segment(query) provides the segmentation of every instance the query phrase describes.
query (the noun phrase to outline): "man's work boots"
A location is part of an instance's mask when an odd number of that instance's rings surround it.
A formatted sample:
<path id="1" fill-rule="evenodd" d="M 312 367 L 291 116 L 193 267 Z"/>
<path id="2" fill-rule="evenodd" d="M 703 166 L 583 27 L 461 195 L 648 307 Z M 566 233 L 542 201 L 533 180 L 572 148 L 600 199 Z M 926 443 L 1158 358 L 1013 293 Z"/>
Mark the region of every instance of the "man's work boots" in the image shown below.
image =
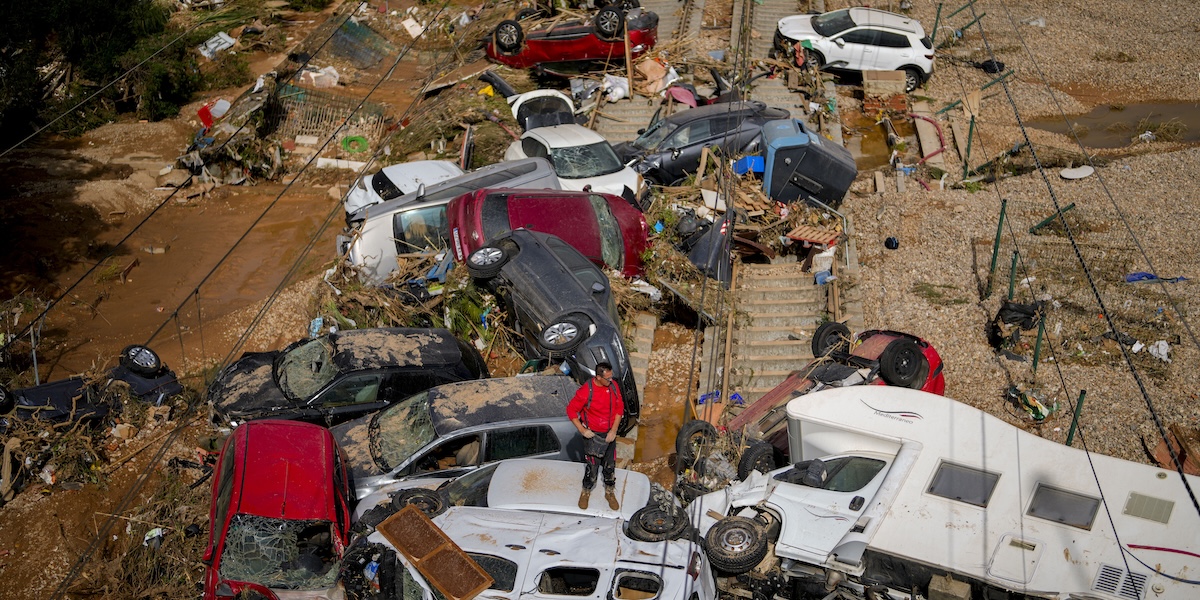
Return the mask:
<path id="1" fill-rule="evenodd" d="M 582 511 L 588 508 L 590 496 L 592 490 L 589 488 L 583 488 L 580 495 L 578 502 L 578 506 Z"/>
<path id="2" fill-rule="evenodd" d="M 608 503 L 610 509 L 615 511 L 619 509 L 619 504 L 617 499 L 615 495 L 615 491 L 613 486 L 605 486 L 605 497 Z"/>

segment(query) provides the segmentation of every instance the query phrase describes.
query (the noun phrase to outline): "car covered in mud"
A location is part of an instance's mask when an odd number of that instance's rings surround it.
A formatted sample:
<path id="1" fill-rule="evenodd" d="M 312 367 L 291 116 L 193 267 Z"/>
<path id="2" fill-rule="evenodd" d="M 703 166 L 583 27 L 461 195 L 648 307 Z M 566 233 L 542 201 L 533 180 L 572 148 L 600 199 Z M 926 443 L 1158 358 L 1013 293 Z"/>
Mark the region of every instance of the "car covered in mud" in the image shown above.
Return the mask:
<path id="1" fill-rule="evenodd" d="M 416 479 L 441 481 L 503 459 L 523 457 L 563 460 L 583 460 L 582 438 L 566 415 L 566 407 L 578 386 L 574 380 L 564 375 L 535 375 L 467 381 L 437 386 L 404 399 L 377 413 L 335 426 L 330 430 L 346 453 L 359 498 L 402 480 Z"/>
<path id="2" fill-rule="evenodd" d="M 121 409 L 119 399 L 124 392 L 142 402 L 155 405 L 183 391 L 174 372 L 165 365 L 154 351 L 143 345 L 129 345 L 119 354 L 118 365 L 108 370 L 103 377 L 93 379 L 77 376 L 29 387 L 8 389 L 0 384 L 0 429 L 0 433 L 8 431 L 22 421 L 40 421 L 50 424 L 77 422 L 98 422 Z"/>
<path id="3" fill-rule="evenodd" d="M 259 418 L 294 419 L 330 426 L 380 410 L 394 402 L 438 385 L 488 376 L 486 365 L 477 350 L 443 329 L 399 328 L 377 328 L 343 331 L 297 341 L 282 350 L 247 353 L 224 369 L 207 389 L 213 425 L 219 427 L 235 426 L 246 421 Z"/>
<path id="4" fill-rule="evenodd" d="M 334 591 L 340 560 L 348 543 L 353 496 L 342 458 L 329 431 L 316 425 L 282 420 L 246 423 L 226 439 L 214 472 L 209 534 L 203 557 L 206 566 L 203 584 L 204 600 L 240 597 L 291 598 L 304 591 Z"/>
<path id="5" fill-rule="evenodd" d="M 380 557 L 379 571 L 389 576 L 379 578 L 383 598 L 419 598 L 429 600 L 442 597 L 424 573 L 396 552 L 397 547 L 408 549 L 413 537 L 397 536 L 389 516 L 412 504 L 430 516 L 433 523 L 494 579 L 484 596 L 495 599 L 555 596 L 585 597 L 598 599 L 655 598 L 710 600 L 716 597 L 715 579 L 685 513 L 665 490 L 655 487 L 644 474 L 617 468 L 614 492 L 620 507 L 612 510 L 604 500 L 594 501 L 581 510 L 577 503 L 584 465 L 575 463 L 516 459 L 502 462 L 446 483 L 439 490 L 407 489 L 384 498 L 360 518 L 355 529 L 370 535 L 355 542 L 350 554 Z M 347 577 L 347 594 L 355 598 L 353 577 Z"/>
<path id="6" fill-rule="evenodd" d="M 599 193 L 531 190 L 485 189 L 459 197 L 450 203 L 448 210 L 455 259 L 460 262 L 489 240 L 511 230 L 521 227 L 555 235 L 581 252 L 596 265 L 613 269 L 631 277 L 642 274 L 644 269 L 641 256 L 648 246 L 647 236 L 649 229 L 643 214 L 620 197 Z"/>
<path id="7" fill-rule="evenodd" d="M 555 66 L 564 63 L 593 62 L 624 62 L 626 49 L 624 32 L 628 29 L 631 56 L 635 60 L 651 49 L 657 42 L 658 14 L 637 8 L 625 12 L 620 6 L 607 6 L 598 11 L 590 22 L 577 19 L 566 20 L 556 19 L 526 31 L 527 25 L 516 19 L 505 20 L 498 24 L 485 46 L 487 56 L 497 62 L 518 69 L 536 67 L 553 71 Z"/>
<path id="8" fill-rule="evenodd" d="M 471 277 L 503 300 L 508 309 L 511 325 L 520 335 L 525 357 L 532 360 L 564 362 L 577 381 L 584 383 L 594 376 L 597 363 L 609 363 L 625 403 L 618 434 L 625 435 L 633 428 L 640 413 L 640 401 L 620 329 L 620 318 L 607 276 L 575 248 L 555 236 L 523 229 L 514 230 L 491 240 L 484 246 L 467 256 L 466 265 Z"/>

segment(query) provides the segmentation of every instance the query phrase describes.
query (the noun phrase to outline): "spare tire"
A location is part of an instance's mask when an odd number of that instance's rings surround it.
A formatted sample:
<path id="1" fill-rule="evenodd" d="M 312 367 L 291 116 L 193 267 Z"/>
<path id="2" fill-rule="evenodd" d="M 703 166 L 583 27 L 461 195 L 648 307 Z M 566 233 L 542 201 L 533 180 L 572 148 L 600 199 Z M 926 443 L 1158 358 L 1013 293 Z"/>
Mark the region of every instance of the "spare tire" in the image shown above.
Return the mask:
<path id="1" fill-rule="evenodd" d="M 403 490 L 391 497 L 391 506 L 398 510 L 410 505 L 414 505 L 426 515 L 431 518 L 440 514 L 447 509 L 447 503 L 444 497 L 436 491 L 422 488 L 413 488 Z"/>
<path id="2" fill-rule="evenodd" d="M 826 357 L 831 351 L 839 349 L 845 350 L 849 343 L 851 333 L 846 325 L 836 322 L 825 322 L 818 327 L 812 338 L 812 350 L 814 358 Z"/>
<path id="3" fill-rule="evenodd" d="M 893 341 L 883 350 L 879 360 L 880 364 L 879 368 L 881 376 L 888 385 L 918 389 L 923 385 L 928 368 L 928 364 L 920 347 L 915 341 L 907 338 L 901 338 Z"/>
<path id="4" fill-rule="evenodd" d="M 648 542 L 656 542 L 677 539 L 687 531 L 690 525 L 686 512 L 681 508 L 670 504 L 662 505 L 653 503 L 639 509 L 633 514 L 628 522 L 627 532 L 630 537 L 636 540 Z"/>
<path id="5" fill-rule="evenodd" d="M 120 353 L 119 364 L 126 369 L 135 374 L 147 377 L 155 377 L 160 373 L 162 366 L 160 357 L 151 349 L 143 345 L 136 344 L 127 346 Z"/>
<path id="6" fill-rule="evenodd" d="M 739 516 L 730 516 L 719 521 L 712 526 L 705 537 L 705 548 L 712 566 L 724 573 L 731 575 L 738 575 L 748 572 L 758 565 L 766 555 L 768 550 L 768 537 L 766 529 L 761 523 L 753 519 Z"/>
<path id="7" fill-rule="evenodd" d="M 677 435 L 676 442 L 676 470 L 680 473 L 689 468 L 693 469 L 707 457 L 716 441 L 717 433 L 712 424 L 702 420 L 691 420 L 682 425 Z"/>
<path id="8" fill-rule="evenodd" d="M 766 474 L 778 467 L 776 463 L 774 453 L 775 449 L 771 444 L 757 440 L 751 442 L 744 452 L 739 460 L 737 471 L 738 478 L 744 481 L 754 470 Z"/>

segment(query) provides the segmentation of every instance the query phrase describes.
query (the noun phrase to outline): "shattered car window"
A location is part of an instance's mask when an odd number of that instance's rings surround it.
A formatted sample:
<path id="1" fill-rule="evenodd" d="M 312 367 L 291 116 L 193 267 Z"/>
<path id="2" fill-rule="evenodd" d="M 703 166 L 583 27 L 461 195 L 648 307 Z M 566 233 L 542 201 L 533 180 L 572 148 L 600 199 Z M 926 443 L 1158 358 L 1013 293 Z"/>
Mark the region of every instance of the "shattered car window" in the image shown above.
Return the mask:
<path id="1" fill-rule="evenodd" d="M 623 269 L 624 265 L 623 256 L 624 247 L 619 224 L 604 197 L 593 194 L 588 197 L 598 222 L 600 230 L 601 252 L 603 261 L 612 268 Z"/>
<path id="2" fill-rule="evenodd" d="M 373 460 L 382 471 L 387 472 L 400 465 L 417 451 L 435 439 L 436 435 L 433 429 L 428 392 L 423 392 L 409 397 L 376 415 L 372 420 L 369 427 L 369 447 Z"/>
<path id="3" fill-rule="evenodd" d="M 834 11 L 819 15 L 813 17 L 811 24 L 814 31 L 825 37 L 831 37 L 856 25 L 850 15 L 848 9 Z"/>
<path id="4" fill-rule="evenodd" d="M 333 547 L 331 523 L 327 521 L 297 521 L 246 515 L 237 515 L 231 520 L 219 569 L 219 576 L 226 580 L 256 583 L 269 588 L 311 590 L 332 588 L 338 573 L 338 559 Z"/>
<path id="5" fill-rule="evenodd" d="M 663 119 L 658 121 L 648 129 L 633 142 L 634 146 L 640 149 L 647 150 L 652 150 L 656 149 L 663 139 L 672 133 L 678 126 Z"/>
<path id="6" fill-rule="evenodd" d="M 313 395 L 331 381 L 337 375 L 337 370 L 331 359 L 333 348 L 326 338 L 317 338 L 296 347 L 280 356 L 276 369 L 279 387 L 291 399 L 305 399 Z"/>
<path id="7" fill-rule="evenodd" d="M 495 463 L 489 466 L 483 467 L 443 484 L 440 490 L 448 499 L 450 506 L 464 506 L 487 507 L 487 495 L 493 475 L 499 463 Z"/>
<path id="8" fill-rule="evenodd" d="M 549 157 L 558 176 L 570 179 L 576 179 L 594 177 L 610 174 L 621 170 L 624 166 L 616 155 L 610 144 L 606 141 L 602 141 L 593 144 L 562 148 L 551 148 Z"/>

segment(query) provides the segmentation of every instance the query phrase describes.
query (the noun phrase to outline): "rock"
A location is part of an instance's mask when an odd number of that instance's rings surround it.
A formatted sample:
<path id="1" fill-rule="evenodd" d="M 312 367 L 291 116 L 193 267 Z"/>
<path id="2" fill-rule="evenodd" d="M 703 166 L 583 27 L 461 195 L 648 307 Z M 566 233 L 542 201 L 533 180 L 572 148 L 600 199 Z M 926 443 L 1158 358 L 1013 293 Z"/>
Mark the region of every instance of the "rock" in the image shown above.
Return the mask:
<path id="1" fill-rule="evenodd" d="M 172 187 L 176 188 L 184 186 L 192 176 L 188 171 L 181 169 L 172 169 L 164 174 L 160 174 L 156 179 L 156 183 L 158 187 Z"/>
<path id="2" fill-rule="evenodd" d="M 126 440 L 131 439 L 137 435 L 138 429 L 131 425 L 122 423 L 114 426 L 112 433 L 115 437 Z"/>

